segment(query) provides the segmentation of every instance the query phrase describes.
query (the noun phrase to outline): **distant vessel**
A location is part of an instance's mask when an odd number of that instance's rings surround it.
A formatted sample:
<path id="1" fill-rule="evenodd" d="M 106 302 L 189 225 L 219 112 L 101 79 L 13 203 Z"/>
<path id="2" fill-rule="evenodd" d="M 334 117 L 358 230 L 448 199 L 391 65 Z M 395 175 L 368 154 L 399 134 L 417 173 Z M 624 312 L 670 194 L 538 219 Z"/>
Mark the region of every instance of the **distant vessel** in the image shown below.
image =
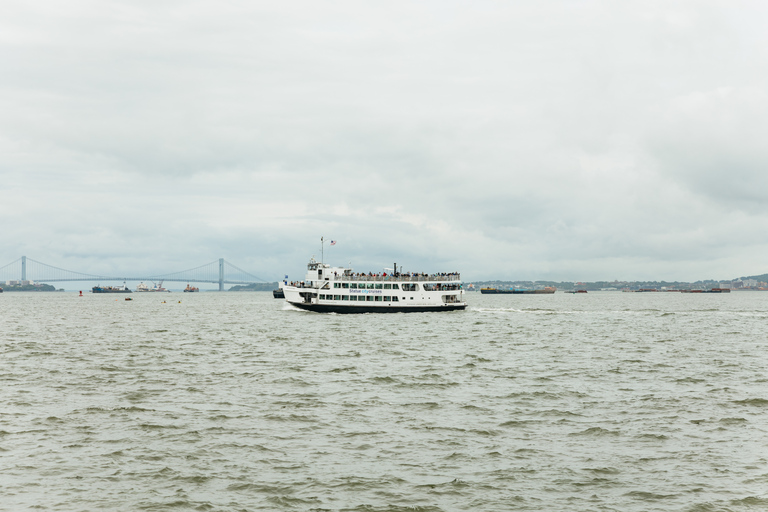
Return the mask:
<path id="1" fill-rule="evenodd" d="M 137 286 L 136 291 L 139 292 L 169 292 L 170 290 L 165 289 L 162 285 L 163 281 L 161 280 L 158 284 L 153 282 L 153 287 L 151 288 L 142 282 Z"/>
<path id="2" fill-rule="evenodd" d="M 183 291 L 184 292 L 199 292 L 199 288 L 195 287 L 191 287 L 188 283 L 186 287 Z"/>
<path id="3" fill-rule="evenodd" d="M 278 288 L 273 290 L 273 298 L 278 299 L 284 299 L 285 297 L 285 295 L 282 288 Z"/>
<path id="4" fill-rule="evenodd" d="M 156 285 L 153 281 L 153 283 L 155 286 L 149 291 L 153 292 L 169 292 L 169 290 L 165 289 L 162 285 L 164 280 L 160 280 Z"/>
<path id="5" fill-rule="evenodd" d="M 108 286 L 102 287 L 99 285 L 92 287 L 92 293 L 131 293 L 131 291 L 124 283 L 123 286 Z"/>
<path id="6" fill-rule="evenodd" d="M 554 287 L 546 287 L 542 289 L 517 289 L 513 288 L 509 289 L 502 289 L 492 288 L 481 288 L 480 290 L 482 294 L 554 294 L 557 289 Z"/>
<path id="7" fill-rule="evenodd" d="M 351 268 L 335 267 L 319 262 L 312 258 L 308 264 L 308 270 L 304 282 L 292 283 L 280 283 L 286 302 L 296 307 L 310 311 L 344 313 L 382 313 L 447 311 L 462 310 L 466 308 L 460 275 L 456 273 L 427 274 L 415 273 L 404 273 L 394 270 L 390 273 L 366 274 L 354 273 Z"/>

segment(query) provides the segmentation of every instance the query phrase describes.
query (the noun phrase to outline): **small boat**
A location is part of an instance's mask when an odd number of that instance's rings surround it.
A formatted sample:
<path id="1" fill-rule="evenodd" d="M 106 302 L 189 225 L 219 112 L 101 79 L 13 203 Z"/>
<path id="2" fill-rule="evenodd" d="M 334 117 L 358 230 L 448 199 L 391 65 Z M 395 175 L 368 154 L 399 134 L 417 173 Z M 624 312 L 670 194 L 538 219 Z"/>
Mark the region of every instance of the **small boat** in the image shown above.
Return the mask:
<path id="1" fill-rule="evenodd" d="M 191 287 L 188 283 L 186 287 L 183 291 L 184 292 L 199 292 L 199 288 L 197 287 Z"/>
<path id="2" fill-rule="evenodd" d="M 285 297 L 285 295 L 282 288 L 278 288 L 273 290 L 273 298 L 278 299 L 284 299 Z"/>

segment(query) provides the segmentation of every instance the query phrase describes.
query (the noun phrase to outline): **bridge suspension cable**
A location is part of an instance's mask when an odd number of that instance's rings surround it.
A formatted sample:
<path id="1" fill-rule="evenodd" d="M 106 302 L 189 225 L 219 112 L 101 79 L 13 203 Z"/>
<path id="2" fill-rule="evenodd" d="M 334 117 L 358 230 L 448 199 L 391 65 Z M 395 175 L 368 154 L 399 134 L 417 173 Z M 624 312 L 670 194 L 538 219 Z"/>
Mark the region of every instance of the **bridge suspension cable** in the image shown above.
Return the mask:
<path id="1" fill-rule="evenodd" d="M 50 265 L 23 256 L 0 268 L 0 281 L 13 280 L 27 280 L 39 282 L 70 281 L 162 281 L 218 283 L 221 291 L 224 284 L 248 284 L 267 281 L 238 267 L 220 258 L 219 260 L 185 270 L 163 274 L 155 274 L 143 277 L 135 277 L 128 273 L 117 276 L 111 276 L 73 271 Z"/>
<path id="2" fill-rule="evenodd" d="M 224 261 L 226 267 L 227 266 L 233 269 L 238 271 L 243 275 L 250 277 L 262 282 L 266 282 L 265 280 L 257 276 L 247 272 L 230 263 L 226 261 L 225 262 Z"/>

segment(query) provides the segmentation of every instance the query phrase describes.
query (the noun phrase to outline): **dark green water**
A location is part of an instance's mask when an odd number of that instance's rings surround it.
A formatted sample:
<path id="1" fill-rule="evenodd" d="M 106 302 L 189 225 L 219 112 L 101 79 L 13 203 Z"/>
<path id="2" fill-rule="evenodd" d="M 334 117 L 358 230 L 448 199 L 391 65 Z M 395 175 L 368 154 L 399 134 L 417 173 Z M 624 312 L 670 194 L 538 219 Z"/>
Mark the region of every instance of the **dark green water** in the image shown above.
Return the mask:
<path id="1" fill-rule="evenodd" d="M 464 312 L 382 315 L 323 315 L 289 310 L 268 293 L 132 294 L 133 302 L 109 295 L 6 293 L 0 299 L 0 510 L 180 510 L 511 511 L 735 511 L 768 509 L 768 293 L 748 292 L 719 295 L 605 293 L 516 296 L 469 295 L 470 309 Z"/>

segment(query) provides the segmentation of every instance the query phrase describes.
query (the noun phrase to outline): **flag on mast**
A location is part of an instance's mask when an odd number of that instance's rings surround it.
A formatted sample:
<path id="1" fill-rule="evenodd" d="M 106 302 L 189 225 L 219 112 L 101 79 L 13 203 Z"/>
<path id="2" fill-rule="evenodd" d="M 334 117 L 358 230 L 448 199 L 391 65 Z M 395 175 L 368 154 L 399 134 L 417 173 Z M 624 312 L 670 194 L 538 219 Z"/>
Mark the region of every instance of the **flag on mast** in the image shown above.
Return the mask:
<path id="1" fill-rule="evenodd" d="M 335 239 L 334 241 L 333 239 L 330 243 L 331 246 L 335 245 L 336 243 Z"/>

